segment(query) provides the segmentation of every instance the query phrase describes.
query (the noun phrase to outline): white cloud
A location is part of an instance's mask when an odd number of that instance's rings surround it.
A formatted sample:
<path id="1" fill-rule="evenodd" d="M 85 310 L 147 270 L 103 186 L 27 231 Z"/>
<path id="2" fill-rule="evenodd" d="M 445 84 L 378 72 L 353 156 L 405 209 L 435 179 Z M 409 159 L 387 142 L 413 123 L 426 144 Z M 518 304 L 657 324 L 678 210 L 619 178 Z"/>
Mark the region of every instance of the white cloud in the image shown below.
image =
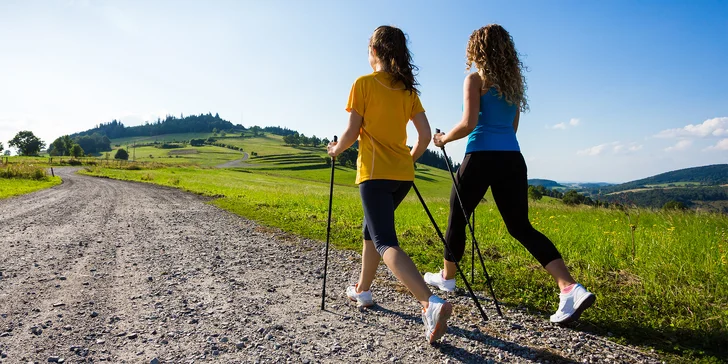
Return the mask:
<path id="1" fill-rule="evenodd" d="M 728 151 L 728 137 L 724 139 L 720 140 L 717 144 L 704 149 L 704 151 L 723 150 L 724 150 Z"/>
<path id="2" fill-rule="evenodd" d="M 663 149 L 667 152 L 678 151 L 683 151 L 687 149 L 692 145 L 693 141 L 692 140 L 684 139 L 686 140 L 681 140 L 677 142 L 674 146 Z"/>
<path id="3" fill-rule="evenodd" d="M 580 123 L 580 119 L 576 118 L 572 118 L 568 123 L 566 122 L 562 122 L 554 125 L 548 128 L 560 130 L 564 130 L 571 127 L 575 127 L 579 125 Z"/>
<path id="4" fill-rule="evenodd" d="M 712 136 L 716 137 L 728 136 L 728 117 L 719 117 L 717 118 L 709 119 L 700 124 L 695 125 L 690 124 L 682 128 L 668 129 L 662 131 L 655 135 L 655 137 L 660 138 L 698 137 L 702 138 Z"/>
<path id="5" fill-rule="evenodd" d="M 606 150 L 611 146 L 616 147 L 621 143 L 617 142 L 611 142 L 613 143 L 608 143 L 602 144 L 585 149 L 578 151 L 577 150 L 577 155 L 595 156 L 599 155 Z"/>
<path id="6" fill-rule="evenodd" d="M 601 144 L 596 146 L 577 151 L 577 155 L 596 156 L 604 153 L 610 150 L 615 154 L 627 154 L 641 150 L 644 146 L 633 142 L 627 144 L 617 141 L 614 142 Z"/>

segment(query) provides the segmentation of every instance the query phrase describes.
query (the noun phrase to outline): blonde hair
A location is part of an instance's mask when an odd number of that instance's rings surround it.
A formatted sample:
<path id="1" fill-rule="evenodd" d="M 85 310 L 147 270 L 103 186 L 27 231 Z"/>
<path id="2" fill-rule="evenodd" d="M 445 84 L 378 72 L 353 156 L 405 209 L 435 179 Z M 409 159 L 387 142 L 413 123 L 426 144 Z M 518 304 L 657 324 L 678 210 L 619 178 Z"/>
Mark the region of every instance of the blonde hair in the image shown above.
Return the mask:
<path id="1" fill-rule="evenodd" d="M 516 105 L 523 112 L 529 111 L 529 107 L 526 95 L 527 84 L 523 73 L 526 68 L 520 60 L 511 35 L 501 26 L 497 24 L 490 24 L 474 31 L 471 35 L 467 46 L 466 57 L 466 70 L 470 71 L 471 67 L 474 65 L 483 82 L 484 87 L 495 87 L 499 96 L 512 105 Z"/>

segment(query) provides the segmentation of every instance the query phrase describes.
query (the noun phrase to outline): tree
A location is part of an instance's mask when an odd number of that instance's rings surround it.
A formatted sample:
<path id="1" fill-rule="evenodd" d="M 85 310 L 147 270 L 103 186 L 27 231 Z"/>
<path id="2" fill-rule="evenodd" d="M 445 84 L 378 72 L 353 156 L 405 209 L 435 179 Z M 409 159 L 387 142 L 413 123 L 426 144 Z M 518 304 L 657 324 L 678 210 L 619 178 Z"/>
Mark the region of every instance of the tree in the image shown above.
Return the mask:
<path id="1" fill-rule="evenodd" d="M 79 157 L 84 155 L 84 152 L 80 145 L 76 144 L 75 143 L 71 149 L 70 154 L 70 155 L 74 157 L 75 158 L 79 158 Z M 128 154 L 127 157 L 128 159 Z"/>
<path id="2" fill-rule="evenodd" d="M 538 200 L 542 199 L 543 195 L 539 190 L 538 188 L 531 185 L 529 185 L 528 190 L 528 194 L 531 199 L 535 201 Z"/>
<path id="3" fill-rule="evenodd" d="M 0 144 L 0 153 L 2 153 L 4 149 L 4 147 L 1 141 Z"/>
<path id="4" fill-rule="evenodd" d="M 568 205 L 577 205 L 583 203 L 585 199 L 585 197 L 577 192 L 576 190 L 569 190 L 564 194 L 562 199 L 563 203 L 564 203 Z"/>
<path id="5" fill-rule="evenodd" d="M 330 141 L 328 138 L 324 138 L 321 142 L 324 146 L 329 146 L 327 145 L 331 142 Z"/>
<path id="6" fill-rule="evenodd" d="M 31 131 L 21 131 L 16 134 L 16 136 L 9 142 L 9 146 L 17 148 L 19 154 L 27 156 L 32 155 L 38 155 L 41 149 L 45 147 L 46 144 L 40 139 L 34 135 Z"/>
<path id="7" fill-rule="evenodd" d="M 337 158 L 337 159 L 341 166 L 352 167 L 356 165 L 356 161 L 358 156 L 358 150 L 353 148 L 349 148 L 342 152 Z"/>
<path id="8" fill-rule="evenodd" d="M 114 157 L 116 159 L 124 160 L 128 160 L 129 156 L 128 152 L 124 149 L 118 149 Z"/>
<path id="9" fill-rule="evenodd" d="M 5 156 L 10 156 L 11 152 L 10 150 L 5 150 L 4 153 Z"/>
<path id="10" fill-rule="evenodd" d="M 53 156 L 66 156 L 70 155 L 70 151 L 74 144 L 73 139 L 69 135 L 65 135 L 60 137 L 53 141 L 48 149 L 49 154 Z M 104 138 L 109 139 L 104 136 Z M 108 143 L 110 146 L 110 141 Z"/>

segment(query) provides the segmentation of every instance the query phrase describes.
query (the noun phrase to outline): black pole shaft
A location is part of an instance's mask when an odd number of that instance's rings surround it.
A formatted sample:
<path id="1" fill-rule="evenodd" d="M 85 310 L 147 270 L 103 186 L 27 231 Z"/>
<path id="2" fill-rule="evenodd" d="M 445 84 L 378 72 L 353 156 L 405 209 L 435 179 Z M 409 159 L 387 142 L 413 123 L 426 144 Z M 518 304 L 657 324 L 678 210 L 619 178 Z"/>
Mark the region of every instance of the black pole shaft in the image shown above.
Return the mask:
<path id="1" fill-rule="evenodd" d="M 475 262 L 475 245 L 474 240 L 471 244 L 471 281 L 474 282 Z M 474 208 L 472 215 L 472 225 L 475 226 L 475 210 Z"/>
<path id="2" fill-rule="evenodd" d="M 456 181 L 454 173 L 450 165 L 450 160 L 443 146 L 441 150 L 445 159 L 446 165 L 451 176 L 458 201 L 471 234 L 472 243 L 478 253 L 482 269 L 483 269 L 487 284 L 496 307 L 497 313 L 502 317 L 503 315 L 494 291 L 490 277 L 485 266 L 484 261 L 475 236 L 473 225 L 470 224 L 470 220 L 464 207 L 459 191 L 459 186 Z M 440 133 L 440 129 L 436 129 L 436 133 Z"/>
<path id="3" fill-rule="evenodd" d="M 325 310 L 326 283 L 327 273 L 328 256 L 330 236 L 331 226 L 332 203 L 333 197 L 334 174 L 335 168 L 335 157 L 331 157 L 331 162 L 330 192 L 328 209 L 327 230 L 325 252 L 324 272 L 321 299 L 321 310 Z M 337 136 L 334 136 L 334 142 L 338 141 L 337 140 Z"/>
<path id="4" fill-rule="evenodd" d="M 424 200 L 419 191 L 413 182 L 413 188 L 419 199 L 424 209 L 435 229 L 439 237 L 443 243 L 449 255 L 453 255 L 442 233 L 428 208 Z M 484 321 L 488 321 L 489 320 L 480 303 L 473 291 L 465 276 L 460 268 L 458 263 L 456 261 L 455 263 L 457 270 L 466 286 L 469 293 L 481 315 Z"/>

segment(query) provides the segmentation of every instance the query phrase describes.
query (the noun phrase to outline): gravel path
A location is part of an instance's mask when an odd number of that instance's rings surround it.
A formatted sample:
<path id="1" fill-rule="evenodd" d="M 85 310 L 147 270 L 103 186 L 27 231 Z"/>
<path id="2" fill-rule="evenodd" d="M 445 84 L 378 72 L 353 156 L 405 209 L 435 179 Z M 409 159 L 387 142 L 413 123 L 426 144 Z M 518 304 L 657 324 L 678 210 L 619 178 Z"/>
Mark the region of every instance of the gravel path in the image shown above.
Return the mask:
<path id="1" fill-rule="evenodd" d="M 52 362 L 177 363 L 208 362 L 414 362 L 425 363 L 448 362 L 659 362 L 655 357 L 586 333 L 551 325 L 546 319 L 511 310 L 506 312 L 506 319 L 497 319 L 490 301 L 483 303 L 493 320 L 482 324 L 467 296 L 452 296 L 455 308 L 448 335 L 436 347 L 426 344 L 416 301 L 381 266 L 374 288 L 378 306 L 362 311 L 343 297 L 344 288 L 358 277 L 359 253 L 332 250 L 329 262 L 327 311 L 319 311 L 323 244 L 268 229 L 205 203 L 204 197 L 158 186 L 75 175 L 72 169 L 58 169 L 65 183 L 48 190 L 0 201 L 0 363 Z"/>
<path id="2" fill-rule="evenodd" d="M 243 152 L 243 157 L 240 159 L 235 160 L 224 163 L 216 166 L 216 168 L 226 168 L 245 167 L 250 166 L 250 164 L 244 162 L 249 159 L 249 155 L 247 152 Z"/>

